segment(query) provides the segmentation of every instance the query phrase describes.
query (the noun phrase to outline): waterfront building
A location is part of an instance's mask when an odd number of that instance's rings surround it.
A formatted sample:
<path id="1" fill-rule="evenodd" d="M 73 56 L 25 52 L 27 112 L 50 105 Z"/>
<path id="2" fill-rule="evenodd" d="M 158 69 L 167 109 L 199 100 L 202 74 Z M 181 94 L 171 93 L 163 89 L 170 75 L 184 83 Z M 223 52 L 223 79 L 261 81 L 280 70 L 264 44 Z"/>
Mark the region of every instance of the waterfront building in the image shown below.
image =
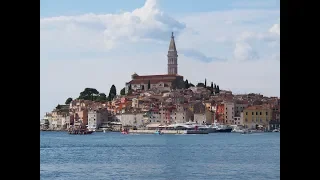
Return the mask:
<path id="1" fill-rule="evenodd" d="M 106 108 L 101 108 L 97 109 L 92 109 L 88 111 L 88 129 L 99 129 L 103 122 L 109 121 L 108 120 L 108 112 Z"/>
<path id="2" fill-rule="evenodd" d="M 263 105 L 254 105 L 256 106 L 251 106 L 246 108 L 243 113 L 244 119 L 244 125 L 249 128 L 254 128 L 258 125 L 265 126 L 263 127 L 268 127 L 270 119 L 271 121 L 272 119 L 272 110 L 269 106 Z"/>

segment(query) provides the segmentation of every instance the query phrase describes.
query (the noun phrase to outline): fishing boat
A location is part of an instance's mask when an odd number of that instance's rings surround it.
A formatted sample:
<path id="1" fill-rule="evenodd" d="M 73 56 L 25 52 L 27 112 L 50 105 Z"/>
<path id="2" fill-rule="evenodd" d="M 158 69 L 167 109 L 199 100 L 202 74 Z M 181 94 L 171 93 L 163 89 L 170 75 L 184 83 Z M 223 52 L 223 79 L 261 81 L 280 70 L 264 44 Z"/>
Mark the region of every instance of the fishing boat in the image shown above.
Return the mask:
<path id="1" fill-rule="evenodd" d="M 68 133 L 72 135 L 84 135 L 91 134 L 95 131 L 91 131 L 85 128 L 80 127 L 76 128 L 78 127 L 72 127 L 68 129 Z"/>

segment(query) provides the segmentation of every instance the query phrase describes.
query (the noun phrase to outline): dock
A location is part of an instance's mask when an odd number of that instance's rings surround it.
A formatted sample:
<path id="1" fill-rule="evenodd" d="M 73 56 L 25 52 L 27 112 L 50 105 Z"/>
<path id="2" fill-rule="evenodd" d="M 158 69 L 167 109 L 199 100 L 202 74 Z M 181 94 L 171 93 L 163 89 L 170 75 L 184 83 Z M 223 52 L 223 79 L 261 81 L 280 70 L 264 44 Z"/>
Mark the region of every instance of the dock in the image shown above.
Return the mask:
<path id="1" fill-rule="evenodd" d="M 160 131 L 164 134 L 207 134 L 209 133 L 204 131 L 188 130 L 162 130 Z M 155 132 L 155 130 L 131 130 L 130 128 L 129 133 L 140 134 L 154 134 Z"/>

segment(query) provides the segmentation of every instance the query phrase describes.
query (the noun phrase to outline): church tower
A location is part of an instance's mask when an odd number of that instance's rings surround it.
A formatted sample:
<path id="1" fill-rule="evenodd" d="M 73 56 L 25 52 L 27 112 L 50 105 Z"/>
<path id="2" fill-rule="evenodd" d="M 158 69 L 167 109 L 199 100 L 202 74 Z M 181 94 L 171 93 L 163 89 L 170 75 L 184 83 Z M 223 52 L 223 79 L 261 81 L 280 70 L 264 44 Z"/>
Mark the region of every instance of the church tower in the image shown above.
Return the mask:
<path id="1" fill-rule="evenodd" d="M 173 32 L 172 33 L 171 39 L 170 43 L 167 58 L 168 56 L 168 74 L 172 74 L 177 75 L 178 73 L 178 68 L 177 59 L 178 57 L 175 43 L 174 39 Z"/>

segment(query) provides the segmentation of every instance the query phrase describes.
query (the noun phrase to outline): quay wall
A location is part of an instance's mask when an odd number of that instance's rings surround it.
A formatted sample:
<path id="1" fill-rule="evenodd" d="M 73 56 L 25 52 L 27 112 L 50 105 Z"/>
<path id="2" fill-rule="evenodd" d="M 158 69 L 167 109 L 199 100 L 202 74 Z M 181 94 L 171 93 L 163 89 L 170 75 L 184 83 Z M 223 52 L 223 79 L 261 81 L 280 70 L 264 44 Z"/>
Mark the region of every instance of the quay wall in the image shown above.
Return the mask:
<path id="1" fill-rule="evenodd" d="M 154 134 L 155 132 L 155 130 L 131 130 L 130 128 L 129 133 L 147 134 Z M 184 130 L 161 130 L 162 133 L 167 134 L 186 134 L 186 131 Z"/>

